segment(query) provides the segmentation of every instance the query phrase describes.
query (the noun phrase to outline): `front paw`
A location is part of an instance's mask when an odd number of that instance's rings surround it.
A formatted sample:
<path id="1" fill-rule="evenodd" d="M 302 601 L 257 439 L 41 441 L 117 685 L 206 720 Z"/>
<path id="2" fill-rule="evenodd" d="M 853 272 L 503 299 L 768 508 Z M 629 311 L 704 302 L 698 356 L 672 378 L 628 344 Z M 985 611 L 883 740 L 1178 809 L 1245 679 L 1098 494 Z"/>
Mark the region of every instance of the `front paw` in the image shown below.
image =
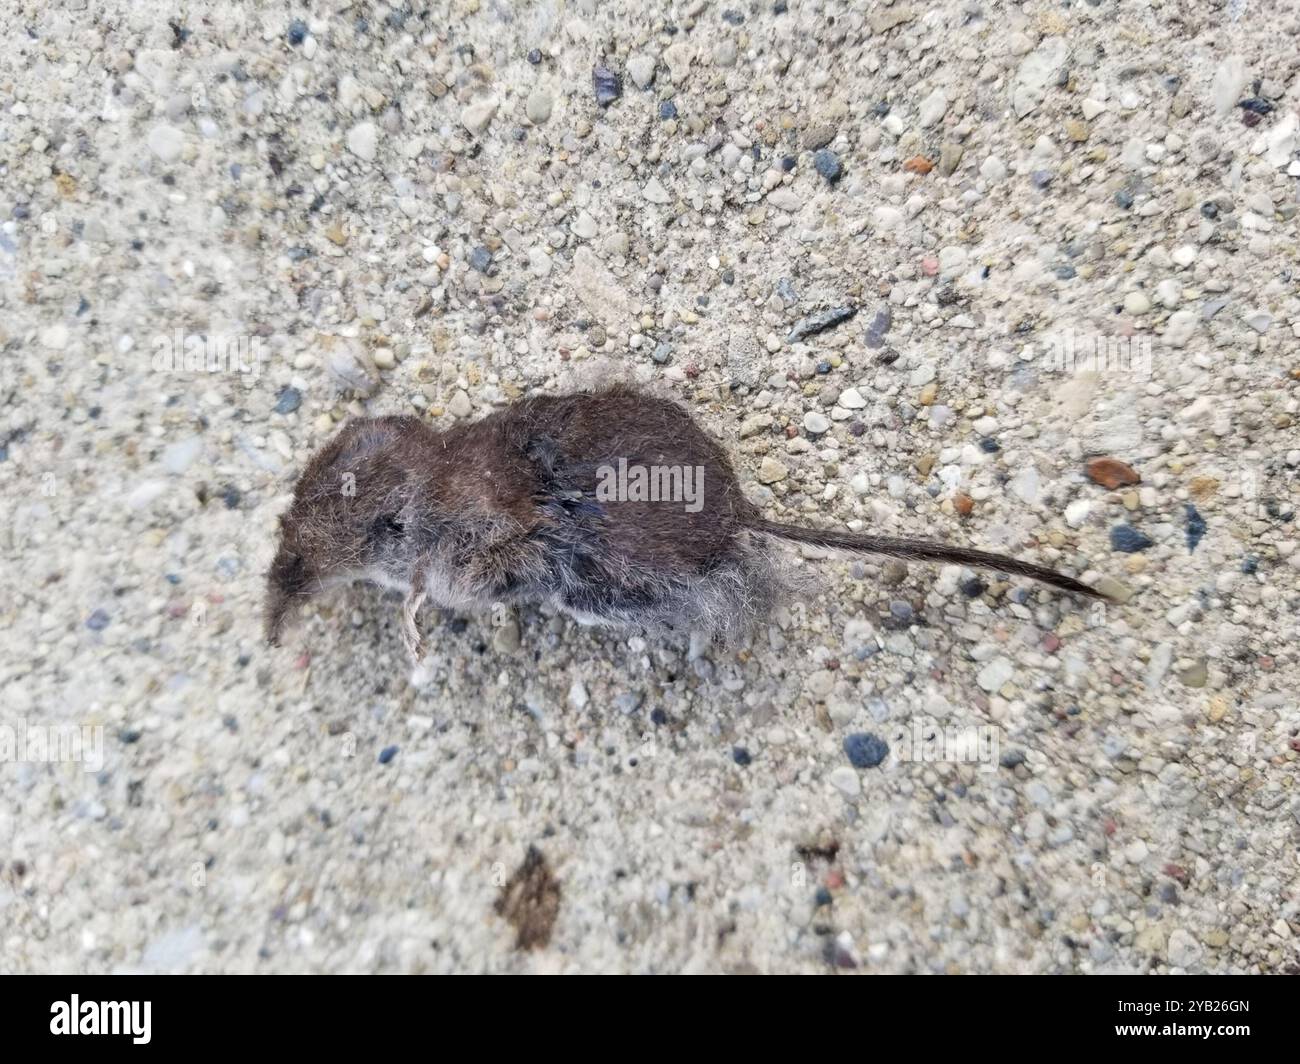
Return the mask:
<path id="1" fill-rule="evenodd" d="M 418 623 L 418 612 L 425 596 L 421 594 L 411 594 L 404 602 L 401 620 L 401 633 L 404 646 L 413 665 L 418 666 L 427 653 L 427 648 Z"/>

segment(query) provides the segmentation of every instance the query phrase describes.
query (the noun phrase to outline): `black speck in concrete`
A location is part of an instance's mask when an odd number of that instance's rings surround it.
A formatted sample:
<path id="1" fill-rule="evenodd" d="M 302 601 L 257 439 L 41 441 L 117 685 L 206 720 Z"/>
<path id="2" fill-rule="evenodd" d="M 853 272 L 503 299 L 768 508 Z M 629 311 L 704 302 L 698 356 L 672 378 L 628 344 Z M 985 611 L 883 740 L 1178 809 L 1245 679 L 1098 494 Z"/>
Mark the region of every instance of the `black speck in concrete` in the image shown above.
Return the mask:
<path id="1" fill-rule="evenodd" d="M 1187 503 L 1185 507 L 1186 523 L 1186 536 L 1189 552 L 1194 552 L 1205 533 L 1207 528 L 1206 522 L 1194 505 Z"/>

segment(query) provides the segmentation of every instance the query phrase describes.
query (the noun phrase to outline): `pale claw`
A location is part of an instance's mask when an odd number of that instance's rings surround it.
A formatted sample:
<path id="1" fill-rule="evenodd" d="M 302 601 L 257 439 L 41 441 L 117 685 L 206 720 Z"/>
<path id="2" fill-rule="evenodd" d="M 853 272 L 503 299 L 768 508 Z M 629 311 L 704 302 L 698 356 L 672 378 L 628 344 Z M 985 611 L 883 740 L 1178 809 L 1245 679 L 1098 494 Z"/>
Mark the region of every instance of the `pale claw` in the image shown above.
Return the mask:
<path id="1" fill-rule="evenodd" d="M 402 639 L 412 663 L 418 666 L 426 653 L 425 643 L 418 622 L 417 615 L 426 597 L 425 592 L 411 592 L 404 601 L 403 606 L 401 626 Z"/>

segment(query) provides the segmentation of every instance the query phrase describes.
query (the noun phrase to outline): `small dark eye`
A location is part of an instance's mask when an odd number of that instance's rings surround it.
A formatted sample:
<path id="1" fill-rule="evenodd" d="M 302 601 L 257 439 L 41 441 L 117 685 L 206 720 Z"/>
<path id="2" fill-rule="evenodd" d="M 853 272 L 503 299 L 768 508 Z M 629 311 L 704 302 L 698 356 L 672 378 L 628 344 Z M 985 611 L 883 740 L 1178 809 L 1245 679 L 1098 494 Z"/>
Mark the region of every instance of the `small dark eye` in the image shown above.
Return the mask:
<path id="1" fill-rule="evenodd" d="M 405 526 L 396 515 L 389 514 L 377 517 L 371 525 L 370 534 L 372 539 L 384 539 L 401 538 L 405 533 Z"/>

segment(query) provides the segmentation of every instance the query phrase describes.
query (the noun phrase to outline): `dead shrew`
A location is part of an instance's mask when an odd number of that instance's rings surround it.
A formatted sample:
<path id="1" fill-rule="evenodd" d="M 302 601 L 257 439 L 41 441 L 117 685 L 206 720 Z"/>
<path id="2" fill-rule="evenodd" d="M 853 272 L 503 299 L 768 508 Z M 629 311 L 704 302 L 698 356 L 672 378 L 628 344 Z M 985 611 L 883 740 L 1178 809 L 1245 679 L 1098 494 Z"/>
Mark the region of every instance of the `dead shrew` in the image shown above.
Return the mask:
<path id="1" fill-rule="evenodd" d="M 657 631 L 701 631 L 728 642 L 745 634 L 782 596 L 778 540 L 844 551 L 960 564 L 1030 578 L 1073 594 L 1101 597 L 1082 582 L 1039 565 L 961 546 L 771 522 L 745 497 L 724 448 L 675 403 L 619 386 L 601 391 L 526 398 L 477 422 L 439 432 L 414 417 L 394 416 L 353 420 L 315 456 L 297 482 L 291 507 L 280 519 L 280 546 L 268 574 L 266 637 L 276 645 L 287 619 L 310 598 L 331 587 L 362 579 L 403 593 L 402 630 L 407 650 L 418 663 L 425 650 L 416 617 L 423 604 L 470 609 L 549 602 L 582 623 Z"/>

